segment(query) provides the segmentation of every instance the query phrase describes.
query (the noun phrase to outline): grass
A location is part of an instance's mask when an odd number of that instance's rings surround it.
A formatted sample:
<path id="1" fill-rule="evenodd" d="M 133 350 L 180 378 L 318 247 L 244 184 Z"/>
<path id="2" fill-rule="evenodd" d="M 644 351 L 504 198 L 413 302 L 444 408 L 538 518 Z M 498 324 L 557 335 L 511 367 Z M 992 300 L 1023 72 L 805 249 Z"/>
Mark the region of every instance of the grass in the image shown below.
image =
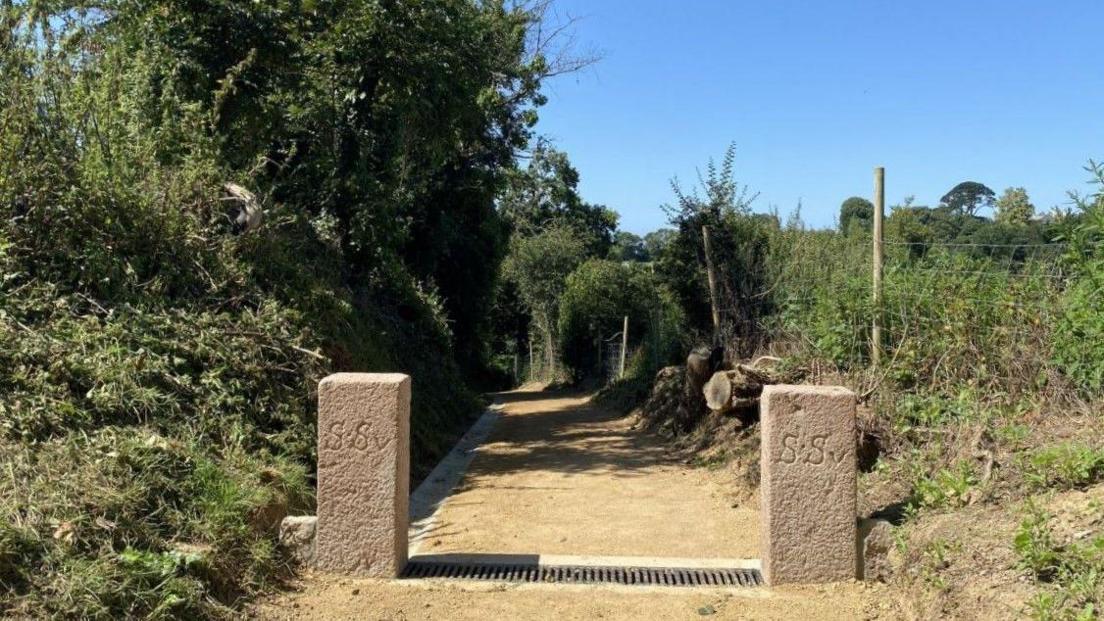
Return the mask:
<path id="1" fill-rule="evenodd" d="M 1060 542 L 1051 525 L 1052 516 L 1033 505 L 1029 505 L 1027 515 L 1022 522 L 1013 541 L 1013 547 L 1019 559 L 1019 567 L 1029 573 L 1042 589 L 1029 604 L 1032 617 L 1041 621 L 1087 621 L 1098 618 L 1104 610 L 1104 536 L 1099 535 L 1084 541 Z"/>

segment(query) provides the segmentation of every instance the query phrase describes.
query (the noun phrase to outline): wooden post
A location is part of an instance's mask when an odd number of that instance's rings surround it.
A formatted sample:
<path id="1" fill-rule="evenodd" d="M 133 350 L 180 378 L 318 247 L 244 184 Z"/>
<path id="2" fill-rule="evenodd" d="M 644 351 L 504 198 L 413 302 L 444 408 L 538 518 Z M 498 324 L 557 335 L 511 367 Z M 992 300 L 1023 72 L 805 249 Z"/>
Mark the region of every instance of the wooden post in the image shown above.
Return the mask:
<path id="1" fill-rule="evenodd" d="M 597 342 L 597 373 L 600 378 L 602 375 L 604 361 L 602 357 L 603 343 L 603 339 L 600 332 L 596 338 Z M 608 375 L 602 380 L 608 383 Z"/>
<path id="2" fill-rule="evenodd" d="M 885 204 L 885 192 L 884 177 L 885 171 L 883 167 L 877 167 L 874 171 L 873 258 L 873 299 L 874 305 L 871 338 L 871 360 L 876 369 L 881 363 L 882 334 L 883 276 L 884 231 L 883 226 Z"/>
<path id="3" fill-rule="evenodd" d="M 624 318 L 622 336 L 622 346 L 620 354 L 619 379 L 624 379 L 627 345 L 627 334 L 629 317 L 625 316 Z"/>
<path id="4" fill-rule="evenodd" d="M 720 338 L 720 315 L 717 288 L 717 279 L 715 269 L 712 258 L 711 245 L 711 239 L 708 226 L 703 225 L 702 230 L 704 255 L 706 264 L 710 296 L 712 317 L 714 333 L 713 336 L 713 345 L 719 344 Z"/>
<path id="5" fill-rule="evenodd" d="M 533 356 L 533 344 L 531 330 L 528 344 L 529 354 L 529 381 L 533 381 L 534 377 Z"/>

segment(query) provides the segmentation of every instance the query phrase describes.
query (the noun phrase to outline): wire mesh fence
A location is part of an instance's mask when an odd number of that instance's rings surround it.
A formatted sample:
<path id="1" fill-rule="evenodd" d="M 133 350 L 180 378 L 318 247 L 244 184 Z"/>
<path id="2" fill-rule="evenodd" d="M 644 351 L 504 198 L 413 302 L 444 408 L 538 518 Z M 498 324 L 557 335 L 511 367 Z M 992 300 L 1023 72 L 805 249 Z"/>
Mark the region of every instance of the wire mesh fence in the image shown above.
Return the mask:
<path id="1" fill-rule="evenodd" d="M 881 347 L 884 371 L 903 383 L 988 387 L 1012 394 L 1040 388 L 1050 377 L 1051 330 L 1069 277 L 1063 259 L 1067 246 L 1061 243 L 1034 243 L 922 242 L 886 240 L 881 303 L 875 304 L 872 262 L 873 239 L 869 236 L 825 236 L 818 240 L 807 235 L 776 256 L 770 289 L 764 296 L 763 327 L 773 340 L 794 342 L 845 369 L 872 364 L 872 349 Z M 877 315 L 881 321 L 881 342 L 872 342 L 872 324 Z"/>
<path id="2" fill-rule="evenodd" d="M 622 355 L 623 351 L 622 340 L 622 334 L 620 332 L 602 341 L 602 350 L 600 376 L 604 379 L 607 384 L 611 383 L 621 378 L 622 374 Z"/>

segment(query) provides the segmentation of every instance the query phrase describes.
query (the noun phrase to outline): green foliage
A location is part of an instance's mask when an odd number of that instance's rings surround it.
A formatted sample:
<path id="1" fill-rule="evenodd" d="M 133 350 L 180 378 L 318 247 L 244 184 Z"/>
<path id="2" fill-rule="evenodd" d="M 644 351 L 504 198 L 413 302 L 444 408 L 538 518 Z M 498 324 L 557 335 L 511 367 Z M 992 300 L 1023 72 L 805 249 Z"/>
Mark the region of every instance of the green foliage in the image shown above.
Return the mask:
<path id="1" fill-rule="evenodd" d="M 566 228 L 572 230 L 582 243 L 588 256 L 603 257 L 608 255 L 614 243 L 614 235 L 617 225 L 617 214 L 604 206 L 585 203 L 578 193 L 579 174 L 571 164 L 566 154 L 551 148 L 542 143 L 534 150 L 527 169 L 518 171 L 513 174 L 499 203 L 499 209 L 520 236 L 525 237 L 536 235 L 549 228 Z"/>
<path id="2" fill-rule="evenodd" d="M 637 262 L 647 262 L 652 259 L 645 246 L 644 240 L 638 236 L 632 233 L 624 231 L 618 231 L 614 236 L 614 240 L 609 255 L 610 260 L 618 261 Z"/>
<path id="3" fill-rule="evenodd" d="M 569 226 L 555 225 L 534 235 L 528 236 L 515 236 L 511 241 L 511 248 L 504 266 L 504 274 L 515 287 L 519 298 L 530 312 L 540 333 L 545 336 L 546 354 L 550 362 L 555 361 L 554 346 L 555 329 L 558 324 L 559 302 L 566 287 L 566 279 L 586 258 L 585 241 Z"/>
<path id="4" fill-rule="evenodd" d="M 869 200 L 861 197 L 850 197 L 841 204 L 839 218 L 839 230 L 845 234 L 850 234 L 860 232 L 868 232 L 872 229 L 874 206 Z"/>
<path id="5" fill-rule="evenodd" d="M 883 348 L 890 363 L 886 376 L 902 389 L 925 387 L 954 398 L 965 387 L 977 388 L 981 394 L 1001 394 L 1011 398 L 1034 393 L 1049 380 L 1052 325 L 1048 321 L 1058 300 L 1061 283 L 1056 277 L 1055 260 L 1042 256 L 1011 265 L 1008 258 L 993 258 L 953 249 L 933 249 L 916 258 L 908 246 L 890 244 L 884 280 Z M 785 230 L 772 239 L 770 288 L 778 311 L 767 325 L 802 342 L 809 355 L 834 363 L 841 370 L 858 370 L 868 364 L 870 325 L 873 317 L 868 242 L 832 232 Z"/>
<path id="6" fill-rule="evenodd" d="M 1097 189 L 1095 194 L 1079 200 L 1082 216 L 1077 225 L 1067 236 L 1070 245 L 1065 259 L 1077 278 L 1064 293 L 1055 331 L 1054 361 L 1072 379 L 1085 394 L 1097 394 L 1104 389 L 1104 356 L 1100 355 L 1098 344 L 1104 337 L 1104 308 L 1100 303 L 1100 293 L 1104 288 L 1104 166 L 1091 162 L 1088 169 L 1094 176 Z"/>
<path id="7" fill-rule="evenodd" d="M 1053 534 L 1049 526 L 1050 516 L 1037 507 L 1029 506 L 1027 515 L 1020 525 L 1013 541 L 1013 546 L 1019 558 L 1018 563 L 1021 569 L 1028 570 L 1037 577 L 1049 579 L 1055 574 L 1060 564 L 1061 552 L 1054 540 Z"/>
<path id="8" fill-rule="evenodd" d="M 1080 489 L 1104 479 L 1104 449 L 1075 444 L 1064 443 L 1037 450 L 1027 457 L 1025 463 L 1025 478 L 1033 486 L 1039 489 Z"/>
<path id="9" fill-rule="evenodd" d="M 1045 587 L 1029 604 L 1034 619 L 1050 621 L 1086 621 L 1097 618 L 1104 605 L 1104 537 L 1098 536 L 1087 541 L 1062 544 L 1055 537 L 1051 524 L 1052 516 L 1032 504 L 1014 537 L 1013 548 L 1019 558 L 1019 567 L 1028 572 Z"/>
<path id="10" fill-rule="evenodd" d="M 965 181 L 958 184 L 944 195 L 940 200 L 942 206 L 946 207 L 951 213 L 969 216 L 973 216 L 982 208 L 991 206 L 995 197 L 995 192 L 983 184 L 972 181 Z"/>
<path id="11" fill-rule="evenodd" d="M 557 335 L 560 300 L 567 276 L 586 259 L 638 252 L 632 240 L 619 233 L 622 246 L 614 246 L 617 214 L 602 206 L 585 203 L 577 192 L 579 176 L 566 155 L 542 143 L 537 146 L 526 169 L 517 171 L 511 176 L 499 203 L 499 211 L 512 226 L 513 236 L 502 272 L 507 296 L 500 296 L 499 303 L 513 303 L 512 307 L 499 305 L 498 314 L 515 326 L 523 314 L 528 328 L 524 336 L 513 328 L 513 343 L 499 349 L 519 351 L 521 344 L 534 336 L 539 339 L 539 367 L 529 374 L 547 380 L 560 380 Z"/>
<path id="12" fill-rule="evenodd" d="M 653 261 L 657 260 L 674 239 L 676 235 L 676 231 L 668 228 L 663 228 L 647 233 L 643 238 L 643 246 L 648 260 Z"/>
<path id="13" fill-rule="evenodd" d="M 599 372 L 599 343 L 622 330 L 624 317 L 629 317 L 629 349 L 644 346 L 647 369 L 641 369 L 639 375 L 649 378 L 658 367 L 668 363 L 679 355 L 681 314 L 669 293 L 663 289 L 651 271 L 641 266 L 600 260 L 591 260 L 584 263 L 567 277 L 560 303 L 558 331 L 563 360 L 577 379 Z"/>
<path id="14" fill-rule="evenodd" d="M 1031 248 L 1053 242 L 1060 232 L 1053 220 L 1031 220 L 1025 223 L 997 222 L 969 213 L 955 211 L 946 206 L 932 208 L 913 205 L 908 200 L 904 205 L 894 206 L 886 222 L 886 239 L 905 244 L 910 258 L 919 259 L 926 255 L 933 246 L 950 245 L 959 253 L 976 259 L 987 258 L 1014 265 L 1040 256 L 1041 251 Z"/>
<path id="15" fill-rule="evenodd" d="M 24 600 L 16 610 L 25 613 L 102 618 L 147 615 L 157 618 L 218 614 L 223 611 L 216 601 L 233 602 L 232 594 L 265 585 L 282 564 L 270 538 L 283 512 L 308 510 L 311 494 L 303 465 L 251 446 L 244 427 L 228 425 L 215 458 L 207 447 L 210 441 L 161 435 L 145 426 L 106 426 L 88 434 L 75 434 L 35 445 L 4 445 L 9 478 L 0 480 L 0 530 L 37 542 L 6 569 L 17 588 L 39 594 L 42 600 Z"/>
<path id="16" fill-rule="evenodd" d="M 664 208 L 676 233 L 660 255 L 656 268 L 662 282 L 675 294 L 686 315 L 689 327 L 700 338 L 713 332 L 703 240 L 703 227 L 709 228 L 712 245 L 712 256 L 720 289 L 718 295 L 722 313 L 722 334 L 718 336 L 737 351 L 748 351 L 755 347 L 756 323 L 770 310 L 762 301 L 770 232 L 777 228 L 774 220 L 749 212 L 754 197 L 734 179 L 735 147 L 730 146 L 719 166 L 713 160 L 707 165 L 705 176 L 700 179 L 702 196 L 696 190 L 686 193 L 675 180 L 672 184 L 677 203 Z"/>
<path id="17" fill-rule="evenodd" d="M 459 363 L 478 376 L 498 268 L 506 250 L 507 224 L 494 207 L 518 151 L 528 146 L 542 77 L 560 69 L 526 46 L 540 13 L 491 1 L 439 0 L 418 3 L 205 1 L 136 3 L 111 0 L 89 10 L 86 3 L 0 3 L 0 394 L 0 615 L 82 618 L 233 617 L 240 602 L 272 582 L 289 564 L 275 544 L 274 526 L 286 512 L 311 512 L 315 435 L 314 387 L 322 376 L 335 370 L 404 371 L 414 376 L 412 435 L 415 473 L 424 473 L 479 404 L 466 387 Z M 233 222 L 244 207 L 223 189 L 229 181 L 254 193 L 262 224 L 247 233 Z"/>
<path id="18" fill-rule="evenodd" d="M 1031 202 L 1025 189 L 1021 187 L 1015 188 L 1010 187 L 1005 190 L 996 202 L 996 208 L 995 219 L 997 223 L 1027 226 L 1035 215 L 1035 207 Z"/>
<path id="19" fill-rule="evenodd" d="M 963 390 L 952 397 L 936 394 L 906 394 L 901 397 L 900 402 L 894 413 L 899 431 L 906 432 L 914 428 L 938 428 L 958 423 L 976 421 L 982 416 L 982 407 L 971 390 Z"/>
<path id="20" fill-rule="evenodd" d="M 969 493 L 977 485 L 978 481 L 971 464 L 963 462 L 952 468 L 944 468 L 939 470 L 932 475 L 922 474 L 916 477 L 913 483 L 912 497 L 909 502 L 910 508 L 914 510 L 964 506 L 969 500 Z"/>

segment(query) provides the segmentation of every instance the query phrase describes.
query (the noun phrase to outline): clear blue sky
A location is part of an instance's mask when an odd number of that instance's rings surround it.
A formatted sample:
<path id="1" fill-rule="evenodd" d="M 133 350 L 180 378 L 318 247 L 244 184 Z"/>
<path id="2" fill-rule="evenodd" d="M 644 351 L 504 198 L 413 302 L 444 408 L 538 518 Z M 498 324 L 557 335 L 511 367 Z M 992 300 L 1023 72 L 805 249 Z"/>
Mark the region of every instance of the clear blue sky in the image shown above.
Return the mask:
<path id="1" fill-rule="evenodd" d="M 918 204 L 935 204 L 945 191 L 964 179 L 983 182 L 998 192 L 1009 186 L 1024 186 L 1040 210 L 1067 203 L 1066 190 L 1089 190 L 1082 167 L 1089 158 L 1104 159 L 1104 0 L 819 1 L 748 0 L 559 0 L 557 11 L 584 18 L 575 31 L 581 48 L 595 47 L 605 55 L 594 68 L 550 82 L 538 129 L 569 154 L 580 173 L 583 198 L 618 210 L 624 229 L 642 234 L 665 224 L 660 205 L 671 200 L 670 177 L 695 182 L 695 170 L 734 142 L 738 148 L 737 179 L 761 194 L 755 205 L 759 211 L 775 205 L 785 215 L 802 200 L 804 220 L 812 226 L 831 226 L 842 200 L 851 195 L 870 196 L 873 166 L 887 167 L 887 203 L 915 194 Z"/>

